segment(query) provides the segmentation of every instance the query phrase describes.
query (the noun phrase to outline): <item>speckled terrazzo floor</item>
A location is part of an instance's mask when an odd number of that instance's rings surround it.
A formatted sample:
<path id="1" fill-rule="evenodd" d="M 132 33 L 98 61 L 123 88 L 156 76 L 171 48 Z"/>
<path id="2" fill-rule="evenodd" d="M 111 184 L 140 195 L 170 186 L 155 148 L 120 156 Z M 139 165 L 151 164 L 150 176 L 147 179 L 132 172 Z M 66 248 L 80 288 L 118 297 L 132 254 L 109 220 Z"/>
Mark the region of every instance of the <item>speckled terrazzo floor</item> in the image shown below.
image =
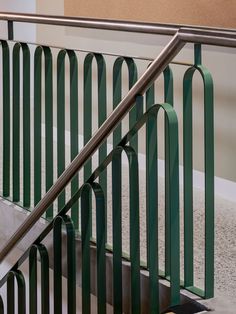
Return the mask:
<path id="1" fill-rule="evenodd" d="M 236 203 L 234 203 L 216 196 L 215 199 L 215 296 L 224 296 L 228 298 L 234 298 L 236 294 L 236 212 Z M 204 230 L 205 226 L 204 219 L 204 191 L 194 188 L 194 263 L 195 285 L 202 288 L 204 284 Z M 145 173 L 140 172 L 140 233 L 141 257 L 144 261 L 146 258 L 146 242 L 145 234 L 146 230 L 145 199 Z M 159 217 L 159 250 L 160 266 L 164 266 L 164 179 L 159 177 L 159 195 L 158 199 Z M 128 226 L 128 208 L 127 199 L 128 201 L 127 171 L 123 171 L 123 195 L 122 199 L 123 203 L 123 246 L 126 251 L 129 247 L 128 238 L 129 233 Z M 182 188 L 180 188 L 180 200 L 181 238 L 181 273 L 183 277 L 183 215 Z M 108 208 L 110 208 L 111 200 L 109 200 Z M 109 212 L 109 217 L 111 222 L 111 213 Z"/>

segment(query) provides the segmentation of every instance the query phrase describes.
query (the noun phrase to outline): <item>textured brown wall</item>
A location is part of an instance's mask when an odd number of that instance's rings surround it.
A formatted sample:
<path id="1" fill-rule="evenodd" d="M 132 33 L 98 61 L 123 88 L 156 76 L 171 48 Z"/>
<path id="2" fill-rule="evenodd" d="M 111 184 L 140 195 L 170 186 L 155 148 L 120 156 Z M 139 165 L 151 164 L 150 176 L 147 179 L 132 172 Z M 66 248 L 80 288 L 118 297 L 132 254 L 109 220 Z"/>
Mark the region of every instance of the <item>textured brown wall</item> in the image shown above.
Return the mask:
<path id="1" fill-rule="evenodd" d="M 65 0 L 65 15 L 72 16 L 80 16 L 102 18 L 120 19 L 138 21 L 172 23 L 209 26 L 236 28 L 236 0 L 153 0 Z"/>

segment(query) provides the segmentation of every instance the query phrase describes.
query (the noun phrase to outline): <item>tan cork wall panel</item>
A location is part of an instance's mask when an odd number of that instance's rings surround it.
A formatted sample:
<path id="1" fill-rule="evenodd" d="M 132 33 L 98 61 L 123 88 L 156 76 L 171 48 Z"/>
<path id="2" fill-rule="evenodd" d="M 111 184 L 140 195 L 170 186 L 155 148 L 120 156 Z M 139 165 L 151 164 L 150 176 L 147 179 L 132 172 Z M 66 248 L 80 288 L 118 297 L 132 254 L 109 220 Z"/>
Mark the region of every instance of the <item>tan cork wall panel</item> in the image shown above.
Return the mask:
<path id="1" fill-rule="evenodd" d="M 70 16 L 77 16 L 114 19 L 138 21 L 150 22 L 169 23 L 196 25 L 232 28 L 236 28 L 236 0 L 163 0 L 91 0 L 65 0 L 65 15 Z"/>

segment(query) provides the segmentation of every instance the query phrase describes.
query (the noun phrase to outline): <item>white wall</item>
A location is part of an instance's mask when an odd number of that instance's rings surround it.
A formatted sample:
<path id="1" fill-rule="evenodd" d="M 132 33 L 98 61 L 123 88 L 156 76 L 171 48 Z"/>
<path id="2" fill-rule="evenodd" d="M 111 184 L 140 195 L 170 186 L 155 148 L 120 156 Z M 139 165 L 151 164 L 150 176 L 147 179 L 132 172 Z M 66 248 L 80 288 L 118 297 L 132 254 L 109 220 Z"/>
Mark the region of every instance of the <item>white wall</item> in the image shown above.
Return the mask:
<path id="1" fill-rule="evenodd" d="M 36 12 L 36 0 L 1 0 L 0 3 L 0 11 L 3 12 L 34 13 Z M 29 41 L 33 41 L 35 40 L 36 32 L 36 26 L 32 24 L 28 24 L 16 23 L 14 25 L 14 35 L 19 39 L 23 41 L 26 39 Z M 1 22 L 0 25 L 5 34 L 7 34 L 6 22 Z M 1 33 L 2 35 L 2 30 Z"/>

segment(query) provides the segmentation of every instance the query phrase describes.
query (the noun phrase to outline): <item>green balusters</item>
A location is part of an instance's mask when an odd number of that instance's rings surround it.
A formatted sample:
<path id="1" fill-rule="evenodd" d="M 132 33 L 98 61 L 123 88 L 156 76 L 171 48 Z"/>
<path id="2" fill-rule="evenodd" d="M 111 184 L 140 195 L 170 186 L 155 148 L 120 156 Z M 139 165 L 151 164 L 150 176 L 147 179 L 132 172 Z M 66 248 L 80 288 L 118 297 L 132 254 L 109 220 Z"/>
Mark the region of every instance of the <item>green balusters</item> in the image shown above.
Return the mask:
<path id="1" fill-rule="evenodd" d="M 183 87 L 184 98 L 183 109 L 183 140 L 184 150 L 183 154 L 184 158 L 184 240 L 184 272 L 184 285 L 191 288 L 194 284 L 193 277 L 193 265 L 194 261 L 193 246 L 193 179 L 192 126 L 192 82 L 195 71 L 198 71 L 202 77 L 204 88 L 204 142 L 205 174 L 205 288 L 204 297 L 213 297 L 214 291 L 214 120 L 213 122 L 214 114 L 213 109 L 214 105 L 213 96 L 213 81 L 210 73 L 205 67 L 201 65 L 201 47 L 197 44 L 195 47 L 195 65 L 187 70 L 184 76 Z"/>
<path id="2" fill-rule="evenodd" d="M 70 154 L 71 161 L 76 157 L 79 151 L 78 132 L 78 95 L 78 63 L 76 55 L 74 51 L 68 49 L 67 53 L 70 61 L 70 136 L 71 156 Z M 75 227 L 78 228 L 78 203 L 75 203 L 72 208 L 72 219 Z M 73 179 L 71 183 L 71 196 L 78 190 L 79 180 L 77 174 Z"/>
<path id="3" fill-rule="evenodd" d="M 31 135 L 30 128 L 31 130 L 30 124 L 31 120 L 30 115 L 30 52 L 28 46 L 22 43 L 23 57 L 23 207 L 30 207 L 31 182 L 30 175 L 30 167 L 31 163 L 30 152 L 31 152 L 30 145 L 30 139 L 31 141 L 30 133 Z"/>
<path id="4" fill-rule="evenodd" d="M 34 60 L 34 205 L 36 205 L 40 200 L 42 196 L 42 182 L 41 173 L 42 169 L 41 147 L 42 119 L 41 106 L 42 98 L 41 94 L 42 84 L 41 79 L 42 81 L 42 69 L 41 71 L 42 65 L 42 47 L 37 47 L 35 51 Z"/>
<path id="5" fill-rule="evenodd" d="M 167 161 L 169 160 L 169 149 L 168 142 L 169 136 L 168 131 L 169 131 L 167 118 L 165 115 L 164 126 L 165 130 L 164 134 L 165 144 L 164 152 L 165 156 L 165 207 L 165 221 L 168 221 L 169 219 L 170 204 L 170 200 L 168 196 L 169 194 L 168 187 L 169 189 L 168 181 L 169 175 L 170 177 L 170 172 L 169 165 Z M 173 106 L 173 74 L 171 69 L 169 66 L 163 71 L 164 81 L 164 102 L 165 102 Z M 169 223 L 165 224 L 165 275 L 166 277 L 170 275 L 170 244 L 171 246 L 170 239 L 170 227 Z"/>
<path id="6" fill-rule="evenodd" d="M 117 58 L 113 66 L 113 109 L 115 109 L 122 99 L 122 67 L 124 62 L 126 63 L 128 70 L 128 87 L 130 90 L 137 80 L 137 68 L 132 58 L 124 57 L 120 57 L 118 58 Z M 113 143 L 114 147 L 118 144 L 121 139 L 122 134 L 121 133 L 121 125 L 119 125 L 115 130 L 113 134 Z M 129 128 L 131 129 L 137 120 L 136 106 L 130 111 L 129 116 Z M 136 136 L 135 138 L 131 140 L 131 145 L 137 152 L 137 145 L 138 145 Z"/>
<path id="7" fill-rule="evenodd" d="M 23 207 L 30 207 L 30 186 L 31 182 L 30 177 L 30 122 L 30 55 L 29 49 L 27 45 L 23 43 L 15 43 L 13 50 L 13 201 L 18 202 L 20 201 L 20 49 L 22 49 L 23 55 L 23 64 L 22 68 L 23 74 L 23 142 Z"/>
<path id="8" fill-rule="evenodd" d="M 70 50 L 61 50 L 58 55 L 57 64 L 57 145 L 58 167 L 58 177 L 62 174 L 65 169 L 65 56 L 68 55 L 70 67 L 70 143 L 71 149 L 70 154 L 71 162 L 78 153 L 78 64 L 77 57 L 74 51 Z M 58 211 L 64 206 L 65 202 L 65 192 L 63 191 L 58 198 Z M 71 181 L 71 192 L 72 194 L 77 190 L 78 186 L 78 175 Z M 76 226 L 78 223 L 78 206 L 75 204 L 72 210 L 73 212 L 73 220 Z"/>
<path id="9" fill-rule="evenodd" d="M 42 122 L 42 94 L 42 81 L 41 83 L 42 75 L 42 54 L 44 54 L 45 62 L 45 173 L 46 179 L 45 183 L 47 192 L 53 184 L 53 166 L 54 162 L 53 157 L 53 109 L 52 64 L 52 56 L 50 48 L 42 46 L 36 47 L 34 58 L 34 202 L 35 206 L 41 199 L 42 195 L 42 181 L 41 176 L 42 170 L 41 153 L 41 149 L 42 142 L 41 138 Z M 53 205 L 46 212 L 46 218 L 53 218 Z"/>
<path id="10" fill-rule="evenodd" d="M 81 230 L 82 252 L 82 313 L 86 314 L 90 314 L 91 310 L 91 306 L 90 293 L 91 290 L 90 285 L 91 278 L 90 273 L 90 233 L 92 221 L 92 216 L 90 212 L 91 211 L 90 200 L 90 185 L 84 185 L 81 192 Z"/>
<path id="11" fill-rule="evenodd" d="M 112 160 L 112 222 L 112 226 L 113 248 L 113 298 L 114 314 L 118 314 L 122 313 L 122 251 L 122 181 L 121 174 L 122 176 L 121 167 L 121 154 L 124 148 L 120 147 L 117 147 L 113 155 Z"/>
<path id="12" fill-rule="evenodd" d="M 106 66 L 105 61 L 102 55 L 98 54 L 94 54 L 90 53 L 85 57 L 84 64 L 84 145 L 89 141 L 92 135 L 92 109 L 93 111 L 92 104 L 92 62 L 95 58 L 97 65 L 97 70 L 98 78 L 97 76 L 98 86 L 98 127 L 100 127 L 102 123 L 106 120 L 107 110 L 107 102 L 106 79 Z M 103 161 L 106 156 L 106 143 L 101 146 L 99 153 L 99 163 Z M 88 162 L 88 166 L 85 167 L 85 179 L 87 179 L 91 173 L 91 167 Z M 102 176 L 102 181 L 105 180 Z M 103 185 L 103 190 L 105 187 Z"/>
<path id="13" fill-rule="evenodd" d="M 82 251 L 82 312 L 86 314 L 91 312 L 90 297 L 90 281 L 91 277 L 90 268 L 90 232 L 91 220 L 90 191 L 92 190 L 95 196 L 96 202 L 96 236 L 97 258 L 96 257 L 97 265 L 97 310 L 98 314 L 106 314 L 106 266 L 105 243 L 106 239 L 105 228 L 106 221 L 105 218 L 105 200 L 103 191 L 98 183 L 94 183 L 88 184 L 84 184 L 81 190 L 81 229 Z"/>
<path id="14" fill-rule="evenodd" d="M 158 299 L 154 291 L 158 291 L 158 285 L 156 281 L 158 270 L 158 231 L 158 210 L 157 206 L 158 202 L 158 158 L 157 135 L 157 119 L 151 115 L 148 118 L 146 125 L 146 197 L 147 219 L 147 263 L 150 273 L 150 290 L 152 294 L 150 296 L 150 309 L 151 313 L 155 313 L 158 306 Z M 170 240 L 170 225 L 168 222 L 170 218 L 169 215 L 170 207 L 168 195 L 169 195 L 169 190 L 168 179 L 170 175 L 169 164 L 167 161 L 169 160 L 169 151 L 168 140 L 169 136 L 168 131 L 169 130 L 167 117 L 165 115 L 165 193 L 165 222 L 166 220 L 165 229 L 165 275 L 167 278 L 170 274 L 170 249 L 171 245 Z M 169 66 L 163 71 L 164 81 L 164 101 L 173 106 L 173 76 L 171 68 Z M 155 102 L 155 95 L 154 84 L 146 91 L 146 109 L 149 109 Z"/>
<path id="15" fill-rule="evenodd" d="M 105 203 L 104 193 L 99 184 L 93 182 L 92 187 L 95 195 L 96 201 L 96 233 L 97 255 L 97 310 L 99 314 L 106 314 L 106 254 L 105 249 L 106 237 L 105 230 L 106 230 Z"/>
<path id="16" fill-rule="evenodd" d="M 114 149 L 112 159 L 112 169 L 113 213 L 113 226 L 112 224 L 113 232 L 113 288 L 114 310 L 115 313 L 122 313 L 122 238 L 121 234 L 122 230 L 121 225 L 122 218 L 121 197 L 121 160 L 122 150 L 126 153 L 129 163 L 130 200 L 130 251 L 131 273 L 131 301 L 132 299 L 131 307 L 132 313 L 139 313 L 141 309 L 140 304 L 140 250 L 139 227 L 139 201 L 138 192 L 139 188 L 138 167 L 138 161 L 136 152 L 132 148 L 127 146 L 123 147 L 118 147 Z"/>
<path id="17" fill-rule="evenodd" d="M 10 194 L 10 142 L 11 144 L 10 135 L 10 68 L 9 47 L 6 41 L 1 40 L 2 50 L 2 80 L 3 88 L 2 86 L 3 93 L 2 98 L 3 96 L 3 196 L 7 198 Z"/>
<path id="18" fill-rule="evenodd" d="M 170 241 L 169 253 L 170 255 L 170 272 L 171 294 L 171 304 L 174 305 L 179 303 L 180 299 L 179 290 L 180 292 L 180 282 L 179 241 L 179 173 L 178 136 L 178 122 L 176 114 L 172 106 L 166 103 L 152 106 L 139 120 L 134 127 L 125 137 L 120 144 L 128 142 L 131 137 L 140 129 L 143 124 L 147 122 L 148 118 L 153 115 L 156 116 L 160 108 L 164 110 L 167 120 L 168 134 L 169 134 L 167 142 L 169 153 L 169 157 L 167 161 L 170 171 L 167 180 L 168 187 L 167 188 L 168 194 L 167 196 L 170 200 L 169 210 L 169 214 L 167 222 L 165 222 L 169 225 L 170 235 L 169 233 Z M 151 244 L 153 248 L 158 246 Z M 152 306 L 156 306 L 154 302 Z M 155 267 L 154 272 L 155 274 Z"/>
<path id="19" fill-rule="evenodd" d="M 20 314 L 25 314 L 26 312 L 26 304 L 25 285 L 25 281 L 23 275 L 20 270 L 13 271 L 13 270 L 8 273 L 7 280 L 7 313 L 10 314 L 14 314 L 15 312 L 15 281 L 16 279 L 17 287 L 18 298 L 17 307 L 17 313 Z"/>
<path id="20" fill-rule="evenodd" d="M 146 128 L 146 206 L 147 214 L 146 212 L 147 225 L 147 264 L 149 272 L 150 305 L 149 313 L 157 313 L 159 309 L 159 293 L 158 272 L 159 265 L 158 260 L 158 183 L 157 179 L 158 171 L 157 136 L 157 120 L 155 115 L 151 115 L 147 117 Z M 149 90 L 146 93 L 146 108 L 150 109 L 154 103 L 154 86 L 151 86 Z"/>
<path id="21" fill-rule="evenodd" d="M 93 53 L 89 53 L 84 60 L 84 135 L 84 145 L 89 141 L 92 136 L 92 114 L 93 110 L 92 103 L 92 63 L 94 58 L 96 60 L 97 68 L 98 96 L 97 94 L 98 104 L 98 126 L 99 128 L 106 119 L 107 115 L 107 101 L 106 78 L 106 64 L 104 58 L 101 54 Z M 107 175 L 105 170 L 99 177 L 99 182 L 104 192 L 105 198 L 106 200 L 107 186 Z M 107 154 L 107 145 L 106 140 L 101 146 L 99 150 L 99 164 L 101 164 L 105 158 Z M 85 164 L 84 171 L 84 180 L 87 180 L 91 174 L 92 165 L 90 160 Z"/>
<path id="22" fill-rule="evenodd" d="M 37 256 L 38 251 L 39 253 L 41 265 L 41 313 L 45 314 L 49 314 L 49 301 L 50 297 L 49 290 L 49 260 L 47 251 L 44 245 L 40 244 L 35 244 L 30 248 L 29 257 L 29 309 L 30 313 L 38 314 L 38 306 L 37 287 L 38 283 L 37 266 L 38 261 Z"/>
<path id="23" fill-rule="evenodd" d="M 59 52 L 57 60 L 57 173 L 58 177 L 64 172 L 65 168 L 65 68 L 64 57 L 65 53 L 63 50 Z M 58 211 L 64 206 L 65 202 L 65 190 L 58 196 Z"/>
<path id="24" fill-rule="evenodd" d="M 130 147 L 125 147 L 124 150 L 126 153 L 129 161 L 130 173 L 130 178 L 129 182 L 130 186 L 130 205 L 129 203 L 130 209 L 130 251 L 131 273 L 131 313 L 136 314 L 141 313 L 140 285 L 140 243 L 139 230 L 140 226 L 139 219 L 139 192 L 138 159 L 134 149 Z"/>
<path id="25" fill-rule="evenodd" d="M 65 224 L 66 233 L 67 241 L 67 249 L 66 253 L 67 261 L 67 309 L 68 313 L 72 314 L 76 314 L 76 270 L 75 247 L 75 232 L 72 220 L 69 216 L 58 216 L 54 219 L 53 230 L 53 241 L 54 263 L 53 267 L 54 273 L 54 313 L 63 314 L 62 309 L 62 225 Z"/>
<path id="26" fill-rule="evenodd" d="M 47 313 L 48 309 L 48 258 L 46 249 L 41 243 L 48 233 L 53 229 L 54 313 L 62 314 L 62 251 L 63 235 L 66 235 L 67 285 L 67 313 L 76 313 L 76 268 L 75 245 L 75 229 L 71 219 L 66 214 L 81 197 L 81 224 L 82 262 L 82 310 L 84 314 L 91 312 L 90 298 L 91 290 L 90 284 L 91 276 L 90 244 L 91 238 L 90 228 L 92 221 L 90 197 L 93 191 L 96 202 L 96 275 L 96 284 L 97 306 L 99 314 L 106 313 L 106 253 L 105 244 L 106 240 L 105 197 L 100 184 L 94 182 L 111 162 L 112 164 L 113 218 L 113 286 L 114 313 L 122 313 L 122 272 L 121 203 L 121 155 L 124 150 L 128 159 L 129 167 L 130 197 L 129 195 L 130 219 L 129 223 L 130 229 L 130 259 L 131 275 L 130 279 L 131 291 L 131 313 L 141 313 L 140 264 L 140 245 L 139 232 L 140 228 L 139 215 L 139 185 L 137 152 L 131 147 L 126 146 L 142 126 L 149 121 L 150 131 L 156 131 L 155 123 L 159 109 L 164 110 L 166 118 L 169 137 L 167 143 L 169 151 L 168 166 L 170 170 L 167 182 L 170 202 L 169 214 L 167 223 L 171 226 L 170 231 L 170 261 L 171 305 L 178 304 L 180 295 L 179 272 L 179 201 L 178 158 L 178 130 L 176 114 L 172 106 L 166 103 L 162 105 L 155 105 L 149 108 L 147 112 L 141 116 L 134 126 L 120 142 L 118 147 L 113 150 L 98 167 L 85 184 L 81 187 L 36 240 L 34 245 L 20 259 L 13 267 L 13 273 L 29 255 L 30 285 L 30 311 L 36 313 L 37 299 L 36 285 L 37 281 L 37 251 L 41 259 L 42 295 L 42 312 Z M 150 211 L 149 226 L 150 230 L 149 241 L 149 267 L 150 313 L 159 313 L 158 268 L 157 241 L 157 212 L 154 208 Z M 11 279 L 8 279 L 8 304 L 11 311 L 14 297 L 14 289 Z M 156 149 L 152 153 L 149 147 L 150 154 L 149 167 L 150 170 L 154 164 L 151 156 L 155 157 Z M 154 139 L 156 143 L 156 132 L 151 132 L 149 146 Z M 6 281 L 5 276 L 0 283 L 0 288 Z M 24 290 L 20 291 L 24 301 Z M 149 196 L 155 192 L 150 189 Z M 136 100 L 141 103 L 142 97 Z M 18 306 L 25 307 L 25 303 Z M 154 223 L 151 224 L 151 217 Z"/>
<path id="27" fill-rule="evenodd" d="M 169 214 L 166 218 L 169 232 L 170 242 L 170 246 L 169 250 L 170 254 L 170 271 L 171 293 L 171 304 L 174 305 L 179 304 L 180 300 L 180 270 L 179 227 L 179 157 L 178 134 L 178 122 L 176 114 L 171 105 L 166 103 L 161 106 L 164 110 L 166 119 L 166 126 L 168 129 L 168 136 L 166 142 L 168 149 L 169 155 L 166 160 L 167 166 L 169 170 L 166 180 L 168 194 L 166 196 L 169 200 Z"/>
<path id="28" fill-rule="evenodd" d="M 173 74 L 171 69 L 168 65 L 167 68 L 163 71 L 164 83 L 164 102 L 168 103 L 173 106 Z M 167 118 L 165 116 L 165 123 L 164 121 L 165 129 L 165 137 L 164 135 L 165 141 L 165 215 L 166 221 L 168 221 L 169 209 L 169 200 L 167 196 L 168 194 L 168 183 L 166 179 L 169 175 L 169 170 L 167 161 L 169 157 L 168 146 L 167 142 L 168 136 Z M 165 240 L 166 238 L 165 245 L 165 276 L 168 277 L 170 273 L 170 254 L 169 250 L 170 246 L 170 240 L 169 236 L 170 232 L 168 223 L 165 226 Z M 146 93 L 146 109 L 150 108 L 155 102 L 155 90 L 153 84 Z M 147 122 L 146 144 L 150 140 L 148 139 L 150 132 L 149 128 L 153 129 L 152 133 L 153 132 L 158 132 L 154 130 L 157 126 L 152 126 L 152 122 L 149 127 L 149 122 Z M 149 173 L 147 180 L 150 181 L 147 185 L 151 184 L 151 177 L 156 175 L 158 169 L 154 170 L 153 167 L 153 172 Z M 155 206 L 150 204 L 156 204 L 157 200 L 155 202 L 154 198 L 153 201 L 149 201 L 149 205 L 147 207 L 147 217 L 149 217 L 148 210 L 149 212 L 149 206 Z M 147 160 L 150 158 L 149 155 L 148 148 L 146 148 Z M 157 150 L 157 147 L 152 147 L 152 151 Z M 147 200 L 149 197 L 149 192 L 147 189 Z M 150 195 L 150 197 L 155 197 L 154 195 Z M 158 159 L 158 155 L 156 151 L 157 157 Z M 157 123 L 153 121 L 154 124 Z M 149 247 L 147 244 L 147 249 Z M 149 223 L 146 224 L 149 226 Z M 155 140 L 153 137 L 153 141 Z M 153 179 L 154 181 L 157 179 Z"/>

